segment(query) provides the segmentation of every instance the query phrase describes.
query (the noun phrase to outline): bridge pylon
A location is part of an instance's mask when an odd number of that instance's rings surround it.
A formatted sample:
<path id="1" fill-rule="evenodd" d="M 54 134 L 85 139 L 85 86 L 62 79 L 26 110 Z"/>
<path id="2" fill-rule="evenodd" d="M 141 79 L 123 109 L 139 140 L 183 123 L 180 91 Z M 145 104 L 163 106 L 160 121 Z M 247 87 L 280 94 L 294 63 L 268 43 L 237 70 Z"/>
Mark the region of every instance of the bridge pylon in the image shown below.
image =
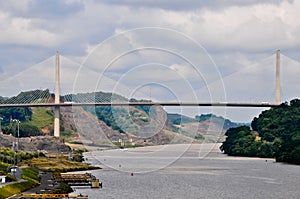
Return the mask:
<path id="1" fill-rule="evenodd" d="M 277 105 L 280 105 L 280 100 L 281 102 L 280 95 L 280 50 L 277 50 L 276 55 L 276 98 L 275 100 Z"/>
<path id="2" fill-rule="evenodd" d="M 55 104 L 59 104 L 60 102 L 60 63 L 59 58 L 60 56 L 58 50 L 56 53 L 55 70 Z M 55 137 L 59 137 L 60 135 L 60 106 L 55 106 L 54 109 L 54 135 Z"/>

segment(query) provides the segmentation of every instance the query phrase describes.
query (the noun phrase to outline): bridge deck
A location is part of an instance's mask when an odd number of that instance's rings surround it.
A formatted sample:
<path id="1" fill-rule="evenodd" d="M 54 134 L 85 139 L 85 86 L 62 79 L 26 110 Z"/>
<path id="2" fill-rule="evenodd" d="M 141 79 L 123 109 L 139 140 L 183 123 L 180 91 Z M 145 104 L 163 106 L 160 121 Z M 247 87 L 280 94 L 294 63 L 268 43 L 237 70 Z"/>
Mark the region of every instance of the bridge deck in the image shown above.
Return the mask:
<path id="1" fill-rule="evenodd" d="M 82 106 L 198 106 L 209 107 L 213 106 L 220 107 L 275 107 L 280 106 L 276 104 L 264 103 L 239 103 L 217 102 L 101 102 L 99 103 L 56 103 L 58 104 L 52 103 L 47 103 L 25 104 L 0 104 L 0 108 L 22 107 L 57 107 L 57 106 L 61 107 Z"/>

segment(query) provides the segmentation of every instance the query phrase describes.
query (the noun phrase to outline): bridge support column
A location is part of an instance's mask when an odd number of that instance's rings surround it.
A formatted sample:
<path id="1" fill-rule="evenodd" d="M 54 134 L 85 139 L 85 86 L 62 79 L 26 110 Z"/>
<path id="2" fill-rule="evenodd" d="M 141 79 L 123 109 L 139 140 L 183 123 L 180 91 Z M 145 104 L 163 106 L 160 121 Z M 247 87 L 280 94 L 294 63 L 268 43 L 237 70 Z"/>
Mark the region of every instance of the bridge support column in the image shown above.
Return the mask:
<path id="1" fill-rule="evenodd" d="M 280 97 L 280 50 L 277 50 L 276 55 L 276 105 L 280 105 L 281 100 Z"/>
<path id="2" fill-rule="evenodd" d="M 60 74 L 59 57 L 59 52 L 56 52 L 56 56 L 55 73 L 55 104 L 59 104 L 60 102 Z M 60 108 L 59 106 L 55 106 L 54 111 L 54 115 L 55 119 L 54 120 L 54 135 L 55 137 L 59 137 L 60 135 Z"/>
<path id="3" fill-rule="evenodd" d="M 55 137 L 59 137 L 60 135 L 60 123 L 59 116 L 60 114 L 59 107 L 55 107 L 54 112 L 55 117 L 54 122 L 54 135 Z"/>

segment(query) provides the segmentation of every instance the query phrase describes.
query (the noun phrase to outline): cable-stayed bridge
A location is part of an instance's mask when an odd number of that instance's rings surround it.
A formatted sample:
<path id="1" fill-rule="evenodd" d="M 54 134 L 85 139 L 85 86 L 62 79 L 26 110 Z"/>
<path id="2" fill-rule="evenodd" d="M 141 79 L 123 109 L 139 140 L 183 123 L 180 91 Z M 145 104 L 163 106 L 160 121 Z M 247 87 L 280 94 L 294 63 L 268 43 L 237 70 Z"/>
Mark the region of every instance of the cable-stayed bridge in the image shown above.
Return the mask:
<path id="1" fill-rule="evenodd" d="M 79 103 L 35 103 L 13 104 L 1 104 L 0 106 L 1 108 L 20 107 L 57 107 L 84 106 L 201 106 L 208 107 L 212 106 L 227 107 L 275 107 L 280 105 L 275 104 L 271 104 L 263 102 L 261 103 L 232 103 L 222 102 L 218 103 L 202 102 L 90 102 L 92 103 L 85 102 L 81 102 Z"/>
<path id="2" fill-rule="evenodd" d="M 263 102 L 234 102 L 220 101 L 220 102 L 212 100 L 210 101 L 184 101 L 178 100 L 174 102 L 172 101 L 147 100 L 141 101 L 132 101 L 127 99 L 117 100 L 112 100 L 112 96 L 108 96 L 101 98 L 95 98 L 96 92 L 92 92 L 81 96 L 80 94 L 67 94 L 62 97 L 60 91 L 61 87 L 60 80 L 60 57 L 58 53 L 56 54 L 55 61 L 55 74 L 53 82 L 55 82 L 55 93 L 51 93 L 47 90 L 38 89 L 30 92 L 30 95 L 26 94 L 22 95 L 22 93 L 15 97 L 0 100 L 0 108 L 17 107 L 54 107 L 55 113 L 55 122 L 54 135 L 59 136 L 59 107 L 94 106 L 164 106 L 177 107 L 179 106 L 192 107 L 196 106 L 201 107 L 274 107 L 279 106 L 281 102 L 280 99 L 280 53 L 281 52 L 277 51 L 276 56 L 276 61 L 275 82 L 276 86 L 275 95 L 275 102 L 272 103 L 267 100 Z M 23 82 L 24 86 L 27 82 Z M 228 92 L 230 93 L 230 89 L 228 88 Z M 73 82 L 73 86 L 75 85 Z M 274 66 L 271 67 L 275 68 Z"/>

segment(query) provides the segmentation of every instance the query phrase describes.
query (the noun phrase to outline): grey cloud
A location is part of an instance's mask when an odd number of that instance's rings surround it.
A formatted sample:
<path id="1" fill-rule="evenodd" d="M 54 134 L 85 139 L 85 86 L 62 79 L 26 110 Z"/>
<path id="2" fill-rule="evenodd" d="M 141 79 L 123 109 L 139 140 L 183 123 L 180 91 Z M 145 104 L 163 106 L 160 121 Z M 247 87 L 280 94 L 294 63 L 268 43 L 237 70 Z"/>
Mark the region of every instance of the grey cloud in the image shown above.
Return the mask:
<path id="1" fill-rule="evenodd" d="M 3 40 L 0 47 L 1 73 L 11 74 L 21 71 L 29 66 L 53 55 L 57 49 L 64 55 L 83 57 L 90 52 L 87 48 L 95 46 L 111 36 L 124 30 L 128 30 L 131 28 L 151 26 L 168 28 L 177 30 L 193 38 L 206 47 L 220 69 L 223 76 L 227 76 L 232 74 L 260 59 L 270 56 L 277 48 L 281 48 L 286 54 L 299 59 L 299 31 L 298 12 L 300 4 L 295 1 L 293 5 L 288 3 L 293 1 L 273 0 L 266 0 L 262 1 L 256 0 L 238 0 L 228 1 L 222 0 L 188 1 L 154 1 L 150 0 L 142 1 L 128 0 L 122 1 L 112 0 L 94 1 L 90 0 L 84 1 L 67 0 L 63 1 L 31 1 L 10 0 L 12 1 L 0 0 L 0 15 L 4 14 L 0 23 L 2 30 L 0 35 Z M 168 34 L 166 39 L 161 37 L 157 38 L 154 34 L 146 34 L 139 38 L 138 42 L 148 42 L 155 39 L 161 44 L 173 46 L 181 49 L 180 39 L 173 42 Z M 151 59 L 142 59 L 124 59 L 117 63 L 122 67 L 128 67 L 142 62 L 147 64 Z M 195 50 L 183 48 L 191 56 L 198 56 Z M 175 58 L 168 59 L 169 66 L 174 63 L 181 65 Z M 24 34 L 24 28 L 18 28 L 23 24 L 27 25 L 27 35 Z M 45 37 L 45 31 L 53 36 L 51 41 Z M 125 71 L 121 69 L 114 71 L 117 75 L 122 75 Z M 155 60 L 160 63 L 166 63 L 159 57 Z M 43 39 L 37 39 L 37 35 L 42 35 Z M 297 79 L 293 79 L 293 84 L 297 85 Z M 121 47 L 119 43 L 116 43 L 117 50 Z M 18 23 L 17 25 L 12 23 L 15 19 Z M 241 83 L 236 79 L 237 85 Z M 288 79 L 289 73 L 284 78 Z M 264 77 L 258 80 L 263 81 Z"/>
<path id="2" fill-rule="evenodd" d="M 283 1 L 287 1 L 285 0 L 229 0 L 231 1 L 225 0 L 185 0 L 186 1 L 178 0 L 171 1 L 167 0 L 132 0 L 125 0 L 121 1 L 117 0 L 105 0 L 101 2 L 106 2 L 107 4 L 137 7 L 158 8 L 170 10 L 178 10 L 176 11 L 185 10 L 206 9 L 210 9 L 214 10 L 218 9 L 222 9 L 226 7 L 233 6 L 247 6 L 255 4 L 261 4 L 265 3 L 272 4 L 278 4 Z M 289 2 L 293 1 L 295 0 L 289 0 L 291 1 Z"/>
<path id="3" fill-rule="evenodd" d="M 83 9 L 84 9 L 84 6 L 82 2 L 75 2 L 69 3 L 65 1 L 57 0 L 35 0 L 27 1 L 29 0 L 21 1 L 11 1 L 1 0 L 0 3 L 0 9 L 13 15 L 21 17 L 46 18 L 55 18 L 64 17 L 78 12 Z"/>

